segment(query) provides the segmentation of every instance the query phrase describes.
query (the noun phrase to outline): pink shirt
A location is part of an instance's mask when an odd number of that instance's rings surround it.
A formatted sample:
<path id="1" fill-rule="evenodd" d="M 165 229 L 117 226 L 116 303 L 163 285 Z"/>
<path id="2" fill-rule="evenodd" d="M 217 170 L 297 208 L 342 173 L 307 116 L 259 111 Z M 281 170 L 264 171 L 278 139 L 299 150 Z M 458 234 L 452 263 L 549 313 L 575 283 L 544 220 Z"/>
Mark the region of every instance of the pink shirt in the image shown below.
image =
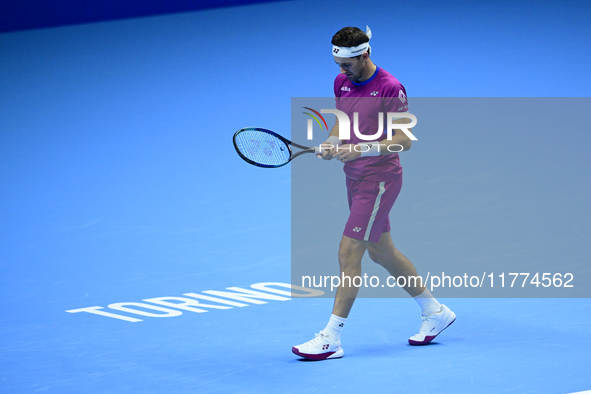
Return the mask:
<path id="1" fill-rule="evenodd" d="M 372 77 L 365 81 L 358 83 L 349 81 L 345 74 L 339 74 L 336 78 L 334 84 L 334 92 L 336 99 L 336 108 L 346 113 L 349 117 L 351 124 L 351 139 L 343 141 L 343 144 L 356 144 L 360 142 L 372 142 L 359 139 L 354 132 L 354 112 L 358 113 L 359 132 L 364 135 L 374 135 L 379 129 L 379 112 L 383 112 L 383 134 L 379 137 L 372 140 L 377 141 L 387 138 L 387 129 L 386 124 L 388 112 L 408 112 L 408 103 L 404 86 L 394 77 L 386 71 L 378 67 Z M 359 180 L 376 181 L 386 181 L 396 179 L 402 172 L 398 154 L 394 153 L 389 155 L 369 157 L 362 157 L 344 164 L 344 171 L 348 177 Z"/>

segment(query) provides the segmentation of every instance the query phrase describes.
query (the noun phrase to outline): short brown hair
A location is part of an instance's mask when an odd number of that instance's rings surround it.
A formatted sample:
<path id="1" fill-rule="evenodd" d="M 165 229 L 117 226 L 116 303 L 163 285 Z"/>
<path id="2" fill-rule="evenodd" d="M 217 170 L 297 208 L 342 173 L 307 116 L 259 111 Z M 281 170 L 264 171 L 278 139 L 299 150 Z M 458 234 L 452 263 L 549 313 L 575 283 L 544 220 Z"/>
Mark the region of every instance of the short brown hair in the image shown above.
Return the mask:
<path id="1" fill-rule="evenodd" d="M 370 40 L 366 33 L 360 29 L 356 27 L 345 27 L 340 30 L 333 36 L 331 41 L 332 45 L 343 47 L 354 47 L 362 44 L 368 42 Z"/>
<path id="2" fill-rule="evenodd" d="M 366 33 L 358 28 L 354 27 L 344 27 L 335 34 L 332 39 L 331 43 L 334 45 L 344 47 L 354 47 L 362 44 L 370 40 Z"/>

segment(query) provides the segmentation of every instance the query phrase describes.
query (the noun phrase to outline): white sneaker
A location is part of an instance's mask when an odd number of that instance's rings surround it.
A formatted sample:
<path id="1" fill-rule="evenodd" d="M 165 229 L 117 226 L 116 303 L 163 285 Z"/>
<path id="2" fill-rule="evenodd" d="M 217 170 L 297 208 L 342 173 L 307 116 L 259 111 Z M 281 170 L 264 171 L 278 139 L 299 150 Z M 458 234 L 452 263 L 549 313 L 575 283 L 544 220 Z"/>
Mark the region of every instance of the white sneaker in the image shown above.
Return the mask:
<path id="1" fill-rule="evenodd" d="M 409 345 L 425 345 L 429 343 L 456 320 L 456 314 L 446 306 L 442 304 L 440 312 L 432 313 L 427 315 L 423 314 L 422 317 L 422 323 L 420 327 L 419 333 L 409 338 Z"/>
<path id="2" fill-rule="evenodd" d="M 329 336 L 322 332 L 315 334 L 315 338 L 303 344 L 292 347 L 292 353 L 310 360 L 316 360 L 316 361 L 335 358 L 341 358 L 344 354 L 340 341 L 336 342 Z"/>

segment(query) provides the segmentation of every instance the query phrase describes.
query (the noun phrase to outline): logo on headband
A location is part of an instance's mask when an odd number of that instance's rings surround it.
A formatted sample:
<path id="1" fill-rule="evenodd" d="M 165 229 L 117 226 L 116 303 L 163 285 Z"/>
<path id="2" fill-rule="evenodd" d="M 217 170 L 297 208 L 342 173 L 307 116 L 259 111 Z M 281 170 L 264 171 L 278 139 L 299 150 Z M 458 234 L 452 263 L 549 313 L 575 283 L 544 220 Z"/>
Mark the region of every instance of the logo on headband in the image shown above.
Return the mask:
<path id="1" fill-rule="evenodd" d="M 333 52 L 335 53 L 335 54 L 339 52 L 339 48 L 334 48 Z"/>

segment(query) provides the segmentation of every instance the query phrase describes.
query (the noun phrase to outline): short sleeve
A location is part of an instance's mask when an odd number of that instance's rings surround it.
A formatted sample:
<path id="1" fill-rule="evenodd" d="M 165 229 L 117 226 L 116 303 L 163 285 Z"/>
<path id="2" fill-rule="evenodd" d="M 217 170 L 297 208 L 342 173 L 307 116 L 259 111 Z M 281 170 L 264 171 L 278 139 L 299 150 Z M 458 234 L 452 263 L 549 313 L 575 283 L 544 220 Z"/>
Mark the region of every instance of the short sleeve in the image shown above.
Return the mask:
<path id="1" fill-rule="evenodd" d="M 393 83 L 387 87 L 383 97 L 383 102 L 384 112 L 408 112 L 408 99 L 406 95 L 406 91 L 403 85 L 399 83 Z"/>

